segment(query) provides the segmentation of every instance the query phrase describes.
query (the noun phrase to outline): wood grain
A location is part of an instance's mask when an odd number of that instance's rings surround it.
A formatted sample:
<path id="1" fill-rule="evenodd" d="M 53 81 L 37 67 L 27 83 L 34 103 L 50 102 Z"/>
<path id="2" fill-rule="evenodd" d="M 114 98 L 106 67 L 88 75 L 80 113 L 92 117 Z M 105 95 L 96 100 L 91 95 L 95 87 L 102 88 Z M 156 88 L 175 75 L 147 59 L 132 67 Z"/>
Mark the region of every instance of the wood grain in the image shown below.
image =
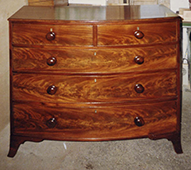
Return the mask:
<path id="1" fill-rule="evenodd" d="M 177 68 L 177 60 L 176 56 L 177 52 L 177 48 L 176 45 L 170 45 L 168 46 L 163 46 L 149 47 L 121 49 L 115 49 L 111 48 L 107 49 L 89 49 L 85 50 L 77 49 L 63 49 L 65 50 L 58 49 L 22 48 L 13 48 L 13 53 L 12 57 L 13 65 L 13 71 L 18 71 L 22 72 L 30 71 L 28 72 L 37 71 L 51 71 L 63 73 L 117 73 L 128 72 L 156 70 L 162 69 Z M 50 66 L 47 64 L 47 60 L 52 57 L 56 57 L 57 62 L 54 66 Z M 140 65 L 134 62 L 134 57 L 139 56 L 144 58 L 144 63 Z"/>
<path id="2" fill-rule="evenodd" d="M 47 25 L 31 24 L 15 23 L 13 24 L 12 37 L 12 41 L 13 45 L 20 44 L 25 44 L 31 45 L 29 44 L 38 45 L 53 45 L 72 46 L 91 46 L 93 43 L 93 27 L 89 25 L 90 26 L 70 25 L 71 26 L 63 25 Z M 52 30 L 55 34 L 55 39 L 51 41 L 46 40 L 46 35 Z"/>
<path id="3" fill-rule="evenodd" d="M 54 6 L 54 0 L 28 0 L 28 4 L 31 6 Z"/>
<path id="4" fill-rule="evenodd" d="M 98 46 L 103 46 L 103 45 L 107 46 L 116 45 L 125 45 L 146 44 L 150 44 L 168 42 L 175 42 L 179 39 L 177 39 L 176 30 L 176 22 L 167 22 L 165 23 L 161 23 L 143 24 L 119 25 L 98 25 Z M 134 35 L 135 30 L 139 30 L 143 32 L 144 36 L 142 39 L 137 39 Z"/>
<path id="5" fill-rule="evenodd" d="M 94 140 L 89 138 L 95 138 L 94 141 L 98 138 L 130 138 L 137 137 L 146 136 L 151 133 L 159 132 L 163 133 L 163 131 L 168 132 L 174 131 L 177 123 L 176 120 L 176 109 L 177 105 L 176 101 L 169 101 L 167 102 L 162 102 L 151 104 L 133 104 L 120 107 L 115 106 L 94 108 L 89 107 L 81 108 L 76 107 L 69 108 L 65 108 L 60 105 L 57 107 L 52 107 L 48 104 L 34 103 L 15 103 L 13 107 L 14 117 L 14 130 L 15 134 L 19 133 L 40 134 L 40 132 L 60 132 L 66 138 L 78 138 L 78 140 L 81 138 L 87 138 L 86 140 Z M 141 127 L 135 126 L 134 119 L 137 117 L 142 117 L 146 123 Z M 54 117 L 56 119 L 57 123 L 54 128 L 50 128 L 45 124 L 49 119 Z M 52 133 L 48 135 L 55 135 Z"/>
<path id="6" fill-rule="evenodd" d="M 154 97 L 155 98 L 169 96 L 176 96 L 177 92 L 176 87 L 177 81 L 175 72 L 166 71 L 162 73 L 157 73 L 121 75 L 101 76 L 77 76 L 51 75 L 23 74 L 17 74 L 13 75 L 13 100 L 33 101 L 48 102 L 61 102 L 65 103 L 82 102 L 116 102 L 132 100 Z M 49 95 L 46 90 L 53 85 L 57 87 L 57 92 L 53 95 Z M 136 84 L 141 84 L 144 88 L 144 93 L 138 93 L 134 90 Z"/>
<path id="7" fill-rule="evenodd" d="M 81 7 L 42 7 L 26 6 L 21 9 L 9 19 L 10 23 L 10 65 L 11 123 L 10 151 L 8 156 L 13 157 L 16 153 L 20 144 L 26 141 L 34 141 L 38 142 L 44 140 L 92 141 L 115 140 L 147 137 L 151 139 L 157 139 L 166 138 L 172 142 L 176 153 L 182 153 L 180 136 L 181 124 L 181 42 L 181 18 L 163 6 L 143 6 Z"/>

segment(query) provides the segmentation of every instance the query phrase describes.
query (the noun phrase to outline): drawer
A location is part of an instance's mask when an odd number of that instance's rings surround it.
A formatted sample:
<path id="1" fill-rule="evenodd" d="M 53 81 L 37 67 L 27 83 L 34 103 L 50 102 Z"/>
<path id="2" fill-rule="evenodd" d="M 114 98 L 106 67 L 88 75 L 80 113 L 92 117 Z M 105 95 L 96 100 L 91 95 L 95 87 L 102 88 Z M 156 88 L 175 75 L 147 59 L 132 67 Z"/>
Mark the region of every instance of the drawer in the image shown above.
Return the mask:
<path id="1" fill-rule="evenodd" d="M 148 44 L 160 43 L 169 42 L 173 42 L 177 41 L 176 24 L 176 22 L 166 22 L 164 23 L 156 23 L 142 24 L 136 23 L 138 24 L 120 25 L 99 25 L 98 28 L 98 45 L 101 46 L 123 45 L 127 45 Z"/>
<path id="2" fill-rule="evenodd" d="M 155 46 L 155 48 L 151 47 L 134 48 L 114 49 L 89 49 L 84 50 L 78 49 L 58 49 L 30 48 L 13 48 L 12 55 L 12 63 L 13 71 L 22 71 L 26 72 L 39 71 L 46 71 L 72 73 L 111 73 L 130 72 L 151 70 L 155 70 L 171 68 L 176 68 L 177 64 L 177 59 L 176 57 L 177 53 L 177 49 L 176 45 L 170 45 L 166 46 Z"/>
<path id="3" fill-rule="evenodd" d="M 30 45 L 53 45 L 72 46 L 91 46 L 93 42 L 93 31 L 92 26 L 82 25 L 51 25 L 31 24 L 25 24 L 15 23 L 13 24 L 12 33 L 12 44 L 15 45 L 19 44 Z"/>
<path id="4" fill-rule="evenodd" d="M 177 121 L 176 114 L 177 105 L 176 101 L 166 101 L 166 102 L 137 104 L 133 104 L 122 106 L 115 105 L 111 106 L 107 106 L 93 107 L 89 106 L 83 107 L 65 107 L 61 104 L 41 103 L 14 103 L 13 110 L 14 134 L 20 134 L 24 133 L 29 135 L 33 134 L 39 135 L 42 133 L 44 137 L 53 136 L 59 138 L 63 137 L 70 140 L 75 139 L 90 140 L 94 140 L 101 139 L 99 140 L 110 139 L 143 137 L 153 133 L 166 133 L 171 132 L 176 130 Z M 55 134 L 51 134 L 52 131 Z"/>
<path id="5" fill-rule="evenodd" d="M 13 100 L 35 101 L 44 102 L 61 102 L 65 103 L 84 102 L 115 102 L 131 100 L 135 99 L 148 98 L 155 98 L 169 96 L 177 96 L 176 86 L 177 82 L 176 73 L 177 72 L 167 71 L 162 73 L 153 73 L 128 75 L 122 74 L 117 75 L 99 76 L 81 76 L 75 75 L 71 76 L 57 75 L 33 74 L 14 74 L 12 79 L 13 81 Z"/>

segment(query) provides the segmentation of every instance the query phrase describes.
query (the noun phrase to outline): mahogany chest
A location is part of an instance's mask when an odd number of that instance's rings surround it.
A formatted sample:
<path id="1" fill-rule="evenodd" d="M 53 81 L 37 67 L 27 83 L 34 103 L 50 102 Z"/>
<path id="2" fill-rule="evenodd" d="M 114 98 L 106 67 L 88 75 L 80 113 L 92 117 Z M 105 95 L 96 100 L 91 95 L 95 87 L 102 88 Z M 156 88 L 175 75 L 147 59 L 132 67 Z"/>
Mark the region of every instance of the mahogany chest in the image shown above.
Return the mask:
<path id="1" fill-rule="evenodd" d="M 10 149 L 8 156 L 13 157 L 22 143 L 29 141 L 39 142 L 45 140 L 84 141 L 99 141 L 143 138 L 158 139 L 165 138 L 172 141 L 176 153 L 182 153 L 180 136 L 181 122 L 181 18 L 163 6 L 151 5 L 149 6 L 112 6 L 100 7 L 96 6 L 60 7 L 32 7 L 26 6 L 22 8 L 9 19 L 10 27 L 10 58 L 11 126 Z"/>

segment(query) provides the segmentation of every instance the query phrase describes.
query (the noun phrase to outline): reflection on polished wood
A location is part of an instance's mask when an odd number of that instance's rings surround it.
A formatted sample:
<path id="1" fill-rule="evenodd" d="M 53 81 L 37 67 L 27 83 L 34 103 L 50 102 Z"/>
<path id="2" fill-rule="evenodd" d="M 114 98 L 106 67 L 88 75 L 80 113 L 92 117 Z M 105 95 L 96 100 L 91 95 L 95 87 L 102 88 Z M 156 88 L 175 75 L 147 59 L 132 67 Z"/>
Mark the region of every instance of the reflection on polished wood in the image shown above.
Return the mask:
<path id="1" fill-rule="evenodd" d="M 28 4 L 32 6 L 54 6 L 54 0 L 28 0 Z"/>
<path id="2" fill-rule="evenodd" d="M 74 7 L 76 6 L 46 7 L 40 7 L 26 6 L 24 7 L 10 18 L 10 20 L 15 19 L 19 20 L 26 19 L 24 20 L 30 19 L 39 21 L 46 20 L 59 20 L 63 22 L 64 21 L 78 21 L 82 24 L 84 20 L 85 22 L 92 21 L 90 22 L 95 21 L 96 23 L 100 21 L 117 22 L 120 20 L 124 22 L 129 22 L 132 20 L 140 20 L 138 19 L 145 20 L 156 19 L 155 22 L 159 19 L 163 20 L 169 18 L 174 18 L 179 16 L 175 14 L 172 11 L 167 8 L 163 6 L 153 5 L 146 5 L 142 6 L 82 6 Z M 86 13 L 86 15 L 83 14 Z"/>
<path id="3" fill-rule="evenodd" d="M 57 6 L 60 5 L 58 6 L 63 5 L 68 5 L 68 0 L 28 0 L 28 5 L 33 6 Z"/>

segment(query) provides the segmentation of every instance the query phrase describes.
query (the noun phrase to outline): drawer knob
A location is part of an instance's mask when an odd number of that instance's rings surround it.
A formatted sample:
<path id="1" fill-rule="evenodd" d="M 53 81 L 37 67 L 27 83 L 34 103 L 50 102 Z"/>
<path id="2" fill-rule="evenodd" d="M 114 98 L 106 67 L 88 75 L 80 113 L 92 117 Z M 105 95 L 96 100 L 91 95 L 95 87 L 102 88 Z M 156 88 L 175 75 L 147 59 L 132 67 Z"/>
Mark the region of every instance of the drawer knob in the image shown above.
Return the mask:
<path id="1" fill-rule="evenodd" d="M 143 64 L 144 62 L 144 57 L 138 56 L 137 55 L 134 59 L 135 63 L 139 64 Z"/>
<path id="2" fill-rule="evenodd" d="M 138 126 L 140 127 L 144 125 L 145 123 L 142 117 L 137 117 L 134 119 L 134 123 Z"/>
<path id="3" fill-rule="evenodd" d="M 138 39 L 142 39 L 144 36 L 143 32 L 142 32 L 139 30 L 138 30 L 134 32 L 134 36 Z"/>
<path id="4" fill-rule="evenodd" d="M 136 89 L 134 90 L 138 93 L 143 93 L 144 91 L 144 87 L 140 84 L 136 84 L 134 89 Z"/>
<path id="5" fill-rule="evenodd" d="M 51 95 L 55 94 L 57 90 L 57 87 L 53 85 L 51 86 L 49 86 L 47 90 L 47 93 Z"/>
<path id="6" fill-rule="evenodd" d="M 57 59 L 55 57 L 51 57 L 47 59 L 47 64 L 50 66 L 52 66 L 56 64 L 57 63 Z"/>
<path id="7" fill-rule="evenodd" d="M 49 32 L 48 34 L 47 32 L 46 39 L 49 41 L 51 41 L 55 39 L 55 33 L 53 32 Z"/>
<path id="8" fill-rule="evenodd" d="M 49 119 L 46 123 L 46 125 L 50 128 L 54 128 L 56 126 L 57 122 L 55 118 L 53 118 Z"/>

